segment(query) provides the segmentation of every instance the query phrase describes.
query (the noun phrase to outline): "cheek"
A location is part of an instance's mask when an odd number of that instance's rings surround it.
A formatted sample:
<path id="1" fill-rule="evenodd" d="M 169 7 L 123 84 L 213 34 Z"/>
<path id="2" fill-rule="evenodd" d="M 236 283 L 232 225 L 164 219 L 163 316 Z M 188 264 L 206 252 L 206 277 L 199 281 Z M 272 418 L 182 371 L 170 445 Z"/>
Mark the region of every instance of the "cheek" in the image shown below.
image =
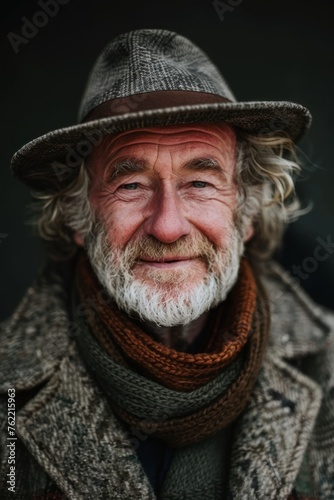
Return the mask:
<path id="1" fill-rule="evenodd" d="M 210 206 L 203 207 L 199 206 L 191 211 L 191 221 L 195 228 L 208 238 L 211 242 L 220 247 L 224 246 L 229 237 L 231 227 L 234 227 L 234 219 L 232 207 L 219 203 L 215 203 Z"/>
<path id="2" fill-rule="evenodd" d="M 230 230 L 231 224 L 228 224 L 226 220 L 224 221 L 217 219 L 216 220 L 208 221 L 205 224 L 201 223 L 197 223 L 196 226 L 199 231 L 209 239 L 212 243 L 218 247 L 224 247 L 229 239 L 230 237 Z"/>
<path id="3" fill-rule="evenodd" d="M 98 219 L 102 221 L 108 236 L 109 243 L 122 248 L 139 232 L 143 221 L 143 218 L 140 210 L 136 210 L 128 204 L 124 203 L 115 202 L 102 197 L 96 197 L 94 201 L 94 206 Z"/>

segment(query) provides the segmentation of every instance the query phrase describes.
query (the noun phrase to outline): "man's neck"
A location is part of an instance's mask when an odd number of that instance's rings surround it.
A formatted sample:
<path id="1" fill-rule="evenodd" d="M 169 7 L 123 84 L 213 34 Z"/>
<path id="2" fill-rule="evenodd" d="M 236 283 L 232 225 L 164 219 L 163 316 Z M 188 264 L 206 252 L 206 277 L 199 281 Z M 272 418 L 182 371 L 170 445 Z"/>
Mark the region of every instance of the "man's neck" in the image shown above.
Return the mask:
<path id="1" fill-rule="evenodd" d="M 186 325 L 181 325 L 174 327 L 160 327 L 151 323 L 145 323 L 144 328 L 149 331 L 156 340 L 165 346 L 180 351 L 186 351 L 189 346 L 194 342 L 203 329 L 207 321 L 210 312 L 206 312 L 197 319 Z"/>

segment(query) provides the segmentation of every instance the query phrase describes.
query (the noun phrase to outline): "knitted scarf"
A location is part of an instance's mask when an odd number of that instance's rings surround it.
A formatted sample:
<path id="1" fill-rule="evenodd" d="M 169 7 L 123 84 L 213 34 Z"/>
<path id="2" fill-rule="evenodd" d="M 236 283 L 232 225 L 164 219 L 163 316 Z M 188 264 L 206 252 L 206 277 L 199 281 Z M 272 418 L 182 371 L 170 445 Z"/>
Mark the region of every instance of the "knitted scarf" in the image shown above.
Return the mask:
<path id="1" fill-rule="evenodd" d="M 226 300 L 217 310 L 214 326 L 207 333 L 207 339 L 201 353 L 191 354 L 174 350 L 159 343 L 143 330 L 140 324 L 119 310 L 113 301 L 101 301 L 101 288 L 86 257 L 82 255 L 78 261 L 76 276 L 77 299 L 73 314 L 82 327 L 78 342 L 84 357 L 108 395 L 111 405 L 118 416 L 130 426 L 162 439 L 170 445 L 176 447 L 183 447 L 197 443 L 214 435 L 234 421 L 247 405 L 262 361 L 269 329 L 267 304 L 261 285 L 256 282 L 252 269 L 246 259 L 242 260 L 238 280 Z"/>

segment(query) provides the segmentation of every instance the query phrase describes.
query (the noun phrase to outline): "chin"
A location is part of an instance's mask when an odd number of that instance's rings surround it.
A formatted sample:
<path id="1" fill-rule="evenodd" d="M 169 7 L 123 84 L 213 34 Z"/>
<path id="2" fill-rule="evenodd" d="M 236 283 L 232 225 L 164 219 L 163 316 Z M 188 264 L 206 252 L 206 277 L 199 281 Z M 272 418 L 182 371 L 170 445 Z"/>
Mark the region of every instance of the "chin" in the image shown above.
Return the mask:
<path id="1" fill-rule="evenodd" d="M 202 282 L 205 282 L 207 275 L 207 270 L 203 263 L 196 263 L 196 265 L 188 266 L 184 268 L 162 269 L 149 268 L 145 269 L 135 269 L 133 273 L 134 279 L 140 281 L 144 285 L 161 287 L 161 289 L 167 287 L 181 289 L 188 289 Z"/>

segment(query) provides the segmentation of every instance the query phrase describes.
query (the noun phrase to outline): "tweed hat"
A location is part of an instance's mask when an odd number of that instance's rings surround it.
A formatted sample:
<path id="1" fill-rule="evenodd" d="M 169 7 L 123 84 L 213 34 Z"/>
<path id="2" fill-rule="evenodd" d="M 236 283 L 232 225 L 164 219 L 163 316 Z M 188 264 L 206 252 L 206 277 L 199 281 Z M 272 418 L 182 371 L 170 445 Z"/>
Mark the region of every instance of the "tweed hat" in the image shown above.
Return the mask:
<path id="1" fill-rule="evenodd" d="M 118 36 L 108 44 L 99 56 L 89 76 L 79 110 L 78 124 L 55 130 L 33 140 L 24 146 L 13 156 L 11 164 L 15 176 L 36 191 L 47 191 L 61 188 L 73 179 L 79 167 L 92 151 L 93 147 L 100 143 L 104 135 L 146 127 L 215 122 L 223 122 L 253 134 L 283 133 L 297 142 L 311 123 L 311 115 L 306 108 L 296 103 L 271 101 L 238 102 L 217 68 L 203 51 L 188 39 L 176 33 L 159 29 L 143 29 L 129 32 Z"/>

